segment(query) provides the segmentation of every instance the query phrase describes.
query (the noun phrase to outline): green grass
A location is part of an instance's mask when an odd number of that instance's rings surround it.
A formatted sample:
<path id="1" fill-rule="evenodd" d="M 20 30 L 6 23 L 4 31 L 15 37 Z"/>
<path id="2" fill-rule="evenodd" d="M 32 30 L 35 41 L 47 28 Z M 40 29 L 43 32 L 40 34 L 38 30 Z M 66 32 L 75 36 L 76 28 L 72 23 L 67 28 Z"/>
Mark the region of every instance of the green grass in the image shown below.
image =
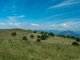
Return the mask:
<path id="1" fill-rule="evenodd" d="M 38 33 L 32 33 L 32 31 L 17 30 L 0 30 L 0 60 L 80 60 L 80 46 L 73 46 L 71 45 L 74 40 L 75 42 L 75 39 L 71 39 L 58 37 L 57 36 L 53 37 L 50 37 L 46 40 L 41 40 L 41 42 L 36 42 L 37 35 L 40 35 L 39 31 Z M 23 33 L 24 35 L 25 33 L 28 38 L 28 41 L 26 41 L 22 40 Z M 17 36 L 15 37 L 11 36 L 12 31 L 13 32 L 17 32 Z M 30 36 L 32 34 L 34 34 L 35 38 L 31 39 Z"/>
<path id="2" fill-rule="evenodd" d="M 0 41 L 0 59 L 3 60 L 67 60 L 80 59 L 80 46 L 75 46 L 62 44 L 58 44 L 46 43 L 41 43 L 28 41 L 20 40 L 2 40 L 4 41 Z"/>

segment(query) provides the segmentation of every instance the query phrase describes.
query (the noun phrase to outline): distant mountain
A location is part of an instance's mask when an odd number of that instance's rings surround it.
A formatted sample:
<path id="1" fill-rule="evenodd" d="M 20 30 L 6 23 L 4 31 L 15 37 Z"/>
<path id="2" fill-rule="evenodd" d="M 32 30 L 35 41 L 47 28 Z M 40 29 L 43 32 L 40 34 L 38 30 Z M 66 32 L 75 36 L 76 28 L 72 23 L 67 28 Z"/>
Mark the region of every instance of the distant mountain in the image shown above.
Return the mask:
<path id="1" fill-rule="evenodd" d="M 57 34 L 63 31 L 53 30 L 37 30 L 41 32 L 42 31 L 47 32 L 51 32 L 55 34 Z"/>
<path id="2" fill-rule="evenodd" d="M 74 36 L 80 38 L 80 35 L 72 31 L 68 30 L 69 31 L 64 31 L 58 34 L 68 36 L 69 35 L 70 36 Z"/>

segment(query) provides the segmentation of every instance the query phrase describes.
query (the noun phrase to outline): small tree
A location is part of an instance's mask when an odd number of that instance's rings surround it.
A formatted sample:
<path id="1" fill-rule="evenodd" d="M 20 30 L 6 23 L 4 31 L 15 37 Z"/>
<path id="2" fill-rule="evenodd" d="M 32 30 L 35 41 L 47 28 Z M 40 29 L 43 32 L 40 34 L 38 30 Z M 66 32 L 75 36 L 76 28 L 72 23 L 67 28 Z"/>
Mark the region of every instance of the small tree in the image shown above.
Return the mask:
<path id="1" fill-rule="evenodd" d="M 76 38 L 76 41 L 79 42 L 80 42 L 80 38 Z"/>
<path id="2" fill-rule="evenodd" d="M 78 46 L 80 45 L 76 42 L 73 42 L 72 45 L 74 45 Z"/>
<path id="3" fill-rule="evenodd" d="M 42 36 L 38 35 L 37 34 L 37 38 L 40 38 Z"/>
<path id="4" fill-rule="evenodd" d="M 54 33 L 50 32 L 49 35 L 54 37 L 55 36 Z"/>
<path id="5" fill-rule="evenodd" d="M 23 36 L 23 40 L 28 40 L 26 36 Z"/>
<path id="6" fill-rule="evenodd" d="M 74 35 L 73 37 L 72 35 L 71 38 L 75 39 Z"/>
<path id="7" fill-rule="evenodd" d="M 37 33 L 36 29 L 34 32 L 35 33 Z"/>
<path id="8" fill-rule="evenodd" d="M 36 40 L 37 42 L 41 42 L 41 40 L 39 39 Z"/>
<path id="9" fill-rule="evenodd" d="M 70 38 L 69 34 L 67 37 L 68 38 Z"/>
<path id="10" fill-rule="evenodd" d="M 34 35 L 30 35 L 31 38 L 34 38 Z"/>
<path id="11" fill-rule="evenodd" d="M 45 40 L 50 36 L 48 34 L 44 34 L 43 35 L 42 34 L 40 38 L 42 39 L 40 40 Z"/>
<path id="12" fill-rule="evenodd" d="M 48 33 L 49 32 L 45 32 L 43 33 L 47 35 Z"/>
<path id="13" fill-rule="evenodd" d="M 14 33 L 13 31 L 12 36 L 16 36 L 17 35 L 15 31 Z"/>
<path id="14" fill-rule="evenodd" d="M 43 30 L 41 33 L 42 34 L 44 34 Z"/>

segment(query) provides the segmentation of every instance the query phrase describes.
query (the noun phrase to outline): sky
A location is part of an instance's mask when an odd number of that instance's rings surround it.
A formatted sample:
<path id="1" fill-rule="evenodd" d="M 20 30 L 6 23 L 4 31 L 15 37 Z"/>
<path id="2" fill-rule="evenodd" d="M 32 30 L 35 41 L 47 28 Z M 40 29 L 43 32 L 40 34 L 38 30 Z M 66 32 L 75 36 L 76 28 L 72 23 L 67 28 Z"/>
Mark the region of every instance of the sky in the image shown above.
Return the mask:
<path id="1" fill-rule="evenodd" d="M 0 29 L 4 29 L 19 28 L 26 29 L 41 30 L 74 30 L 79 31 L 80 29 L 80 0 L 0 0 Z"/>

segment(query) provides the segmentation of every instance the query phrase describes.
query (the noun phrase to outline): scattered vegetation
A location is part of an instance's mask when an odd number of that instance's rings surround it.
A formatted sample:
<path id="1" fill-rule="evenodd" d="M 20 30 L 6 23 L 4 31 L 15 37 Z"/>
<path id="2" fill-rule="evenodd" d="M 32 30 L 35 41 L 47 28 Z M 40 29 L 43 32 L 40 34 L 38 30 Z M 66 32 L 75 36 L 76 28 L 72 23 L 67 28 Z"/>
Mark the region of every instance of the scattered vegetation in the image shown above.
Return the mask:
<path id="1" fill-rule="evenodd" d="M 28 40 L 26 36 L 23 36 L 23 40 Z"/>
<path id="2" fill-rule="evenodd" d="M 48 34 L 53 37 L 55 36 L 55 34 L 51 32 Z"/>
<path id="3" fill-rule="evenodd" d="M 72 45 L 74 45 L 78 46 L 80 45 L 76 42 L 73 42 Z"/>
<path id="4" fill-rule="evenodd" d="M 41 40 L 46 40 L 49 36 L 50 35 L 44 34 L 42 35 L 41 36 Z"/>
<path id="5" fill-rule="evenodd" d="M 30 35 L 30 36 L 33 40 L 34 36 L 34 35 Z"/>
<path id="6" fill-rule="evenodd" d="M 37 35 L 37 38 L 41 38 L 41 36 L 39 35 Z"/>
<path id="7" fill-rule="evenodd" d="M 80 38 L 76 38 L 76 41 L 79 42 L 80 42 Z"/>
<path id="8" fill-rule="evenodd" d="M 36 29 L 35 31 L 34 29 L 34 33 L 37 33 Z"/>
<path id="9" fill-rule="evenodd" d="M 42 34 L 44 34 L 43 30 L 41 33 Z"/>
<path id="10" fill-rule="evenodd" d="M 69 36 L 69 39 L 66 35 L 65 37 L 63 36 L 64 37 L 59 36 L 61 37 L 54 35 L 56 34 L 50 33 L 46 33 L 48 32 L 41 33 L 43 34 L 36 32 L 38 33 L 34 33 L 30 30 L 31 31 L 18 30 L 6 30 L 6 32 L 4 31 L 0 31 L 0 60 L 76 60 L 76 59 L 80 60 L 80 51 L 79 44 L 80 44 L 79 40 L 80 42 L 79 38 L 78 38 L 71 39 L 74 37 Z M 12 35 L 12 31 L 13 32 L 15 31 L 16 32 L 16 36 L 15 34 Z M 33 40 L 30 39 L 30 37 L 33 37 L 31 36 L 35 36 Z M 25 34 L 24 36 L 22 35 Z M 15 36 L 17 37 L 12 37 Z M 27 42 L 25 41 L 28 40 Z M 78 41 L 76 42 L 73 41 Z M 40 43 L 37 42 L 42 42 Z"/>
<path id="11" fill-rule="evenodd" d="M 12 36 L 16 36 L 17 35 L 15 31 L 14 33 L 13 31 Z"/>
<path id="12" fill-rule="evenodd" d="M 41 42 L 41 40 L 39 39 L 36 40 L 37 42 Z"/>

